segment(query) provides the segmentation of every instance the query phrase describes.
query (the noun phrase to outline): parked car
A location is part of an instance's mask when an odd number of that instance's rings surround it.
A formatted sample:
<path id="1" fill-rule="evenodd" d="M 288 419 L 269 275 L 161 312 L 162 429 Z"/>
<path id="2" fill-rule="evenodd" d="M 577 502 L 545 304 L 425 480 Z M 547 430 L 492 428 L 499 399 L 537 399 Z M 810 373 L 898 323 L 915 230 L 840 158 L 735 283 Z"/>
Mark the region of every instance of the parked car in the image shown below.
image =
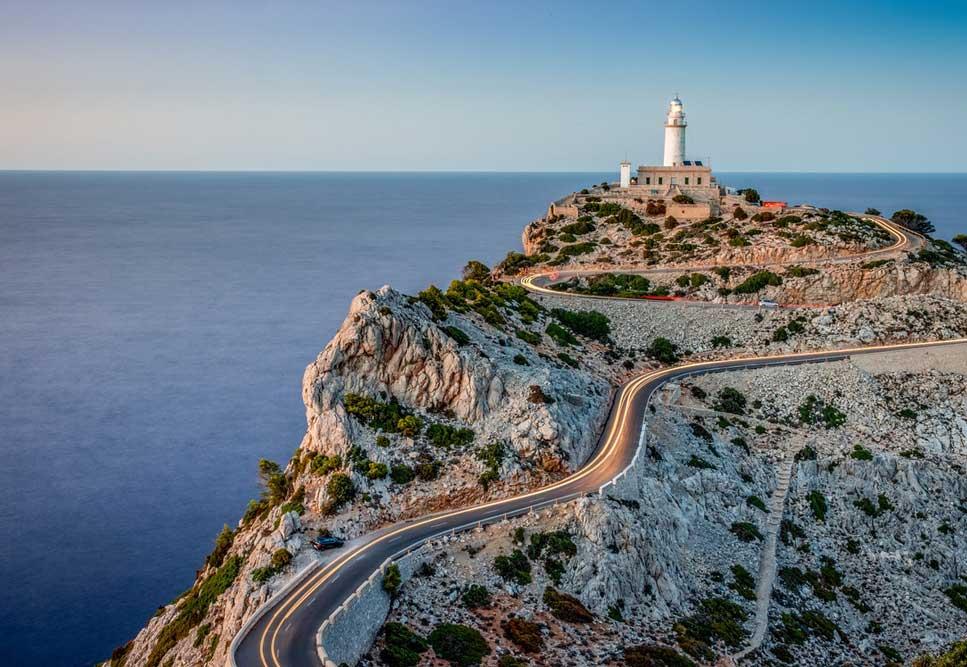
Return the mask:
<path id="1" fill-rule="evenodd" d="M 778 308 L 779 304 L 777 302 L 769 300 L 760 300 L 758 304 L 760 307 L 769 308 Z"/>
<path id="2" fill-rule="evenodd" d="M 311 545 L 316 551 L 324 551 L 330 549 L 336 549 L 344 546 L 344 540 L 336 537 L 328 536 L 319 536 L 312 540 Z"/>

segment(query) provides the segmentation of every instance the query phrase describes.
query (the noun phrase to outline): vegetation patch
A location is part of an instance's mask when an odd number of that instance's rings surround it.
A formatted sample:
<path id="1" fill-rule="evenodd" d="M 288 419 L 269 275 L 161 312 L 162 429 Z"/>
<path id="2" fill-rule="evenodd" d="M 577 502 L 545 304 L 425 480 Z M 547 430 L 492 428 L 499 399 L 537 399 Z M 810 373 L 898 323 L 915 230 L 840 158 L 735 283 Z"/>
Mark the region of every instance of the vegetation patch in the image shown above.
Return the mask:
<path id="1" fill-rule="evenodd" d="M 145 663 L 146 667 L 158 667 L 166 653 L 182 639 L 188 635 L 191 629 L 198 625 L 205 617 L 211 604 L 233 584 L 243 563 L 241 556 L 234 556 L 227 559 L 221 567 L 179 603 L 179 614 L 159 632 L 157 640 Z"/>
<path id="2" fill-rule="evenodd" d="M 699 610 L 694 614 L 685 618 L 674 627 L 680 647 L 688 654 L 700 660 L 709 662 L 715 659 L 716 653 L 711 647 L 719 641 L 734 649 L 744 644 L 748 634 L 742 626 L 749 614 L 737 604 L 724 598 L 713 598 L 704 599 L 699 605 Z"/>
<path id="3" fill-rule="evenodd" d="M 504 636 L 519 648 L 526 653 L 537 653 L 541 651 L 544 645 L 544 641 L 540 627 L 537 623 L 531 622 L 519 617 L 513 617 L 502 621 L 501 626 Z"/>
<path id="4" fill-rule="evenodd" d="M 782 278 L 778 275 L 770 271 L 764 270 L 755 273 L 748 277 L 744 281 L 734 288 L 734 292 L 740 294 L 752 294 L 757 292 L 768 286 L 778 286 L 782 284 Z"/>
<path id="5" fill-rule="evenodd" d="M 762 535 L 754 524 L 747 522 L 733 522 L 729 530 L 742 542 L 750 542 L 763 539 Z"/>
<path id="6" fill-rule="evenodd" d="M 472 667 L 480 664 L 483 658 L 491 653 L 491 649 L 482 635 L 474 628 L 459 624 L 444 623 L 436 626 L 427 639 L 437 656 L 459 667 Z"/>
<path id="7" fill-rule="evenodd" d="M 422 654 L 429 648 L 426 640 L 412 631 L 406 626 L 397 622 L 389 622 L 384 625 L 382 630 L 383 640 L 383 647 L 380 652 L 380 659 L 390 667 L 414 667 L 419 664 Z"/>
<path id="8" fill-rule="evenodd" d="M 571 623 L 591 623 L 594 619 L 593 614 L 575 597 L 558 591 L 551 587 L 547 587 L 543 596 L 543 600 L 555 617 L 563 621 Z"/>
<path id="9" fill-rule="evenodd" d="M 671 648 L 657 645 L 640 645 L 625 648 L 623 654 L 626 667 L 695 667 L 695 662 Z"/>
<path id="10" fill-rule="evenodd" d="M 531 583 L 532 579 L 530 562 L 522 551 L 516 549 L 509 555 L 499 555 L 494 560 L 494 568 L 497 574 L 506 581 L 512 581 L 518 584 L 523 585 Z"/>

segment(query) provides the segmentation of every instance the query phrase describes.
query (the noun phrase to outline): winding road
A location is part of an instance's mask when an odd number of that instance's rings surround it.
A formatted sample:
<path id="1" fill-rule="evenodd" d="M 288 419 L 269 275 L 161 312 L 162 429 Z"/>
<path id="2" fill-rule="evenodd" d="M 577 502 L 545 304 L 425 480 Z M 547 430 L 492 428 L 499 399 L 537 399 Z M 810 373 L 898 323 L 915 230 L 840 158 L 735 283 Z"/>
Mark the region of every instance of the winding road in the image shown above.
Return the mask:
<path id="1" fill-rule="evenodd" d="M 530 511 L 541 506 L 569 501 L 585 494 L 594 493 L 626 469 L 635 459 L 648 401 L 663 384 L 692 375 L 771 366 L 823 362 L 888 351 L 964 343 L 966 339 L 929 343 L 914 343 L 690 363 L 647 372 L 629 381 L 618 389 L 608 418 L 593 455 L 585 465 L 573 474 L 557 482 L 518 496 L 457 510 L 446 511 L 389 526 L 362 537 L 304 570 L 295 584 L 268 602 L 236 636 L 229 651 L 228 667 L 320 667 L 316 638 L 320 625 L 379 568 L 383 562 L 436 536 Z M 915 247 L 918 243 L 888 220 L 874 219 L 898 239 L 891 248 L 874 251 L 878 256 L 886 249 L 893 253 Z M 557 296 L 567 296 L 546 287 L 549 276 L 528 276 L 521 284 L 535 292 L 550 292 Z"/>

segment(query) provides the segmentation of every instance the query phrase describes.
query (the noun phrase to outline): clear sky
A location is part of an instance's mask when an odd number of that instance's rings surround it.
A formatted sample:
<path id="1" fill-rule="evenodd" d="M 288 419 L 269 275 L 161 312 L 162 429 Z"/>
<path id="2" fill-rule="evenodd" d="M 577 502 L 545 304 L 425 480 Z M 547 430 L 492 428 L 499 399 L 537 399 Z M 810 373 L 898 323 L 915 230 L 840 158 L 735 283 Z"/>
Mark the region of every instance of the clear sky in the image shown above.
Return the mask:
<path id="1" fill-rule="evenodd" d="M 710 158 L 717 171 L 967 171 L 967 2 L 822 1 L 573 3 L 563 2 L 186 2 L 4 0 L 0 5 L 0 169 L 507 170 L 611 170 L 625 156 L 639 164 L 661 159 L 663 115 L 669 98 L 678 91 L 688 114 L 688 154 Z"/>

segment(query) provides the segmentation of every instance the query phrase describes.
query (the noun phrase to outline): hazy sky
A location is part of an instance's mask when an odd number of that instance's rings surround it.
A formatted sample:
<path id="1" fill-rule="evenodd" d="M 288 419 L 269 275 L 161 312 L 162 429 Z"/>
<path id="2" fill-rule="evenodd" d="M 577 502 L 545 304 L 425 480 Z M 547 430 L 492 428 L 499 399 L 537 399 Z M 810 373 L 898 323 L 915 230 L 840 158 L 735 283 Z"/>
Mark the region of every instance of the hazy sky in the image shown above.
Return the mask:
<path id="1" fill-rule="evenodd" d="M 0 169 L 611 170 L 624 156 L 639 164 L 661 159 L 663 115 L 669 98 L 678 91 L 688 113 L 688 154 L 710 158 L 716 170 L 885 171 L 966 171 L 967 139 L 967 2 L 726 2 L 549 3 L 531 2 L 198 2 L 4 0 L 0 5 Z"/>

